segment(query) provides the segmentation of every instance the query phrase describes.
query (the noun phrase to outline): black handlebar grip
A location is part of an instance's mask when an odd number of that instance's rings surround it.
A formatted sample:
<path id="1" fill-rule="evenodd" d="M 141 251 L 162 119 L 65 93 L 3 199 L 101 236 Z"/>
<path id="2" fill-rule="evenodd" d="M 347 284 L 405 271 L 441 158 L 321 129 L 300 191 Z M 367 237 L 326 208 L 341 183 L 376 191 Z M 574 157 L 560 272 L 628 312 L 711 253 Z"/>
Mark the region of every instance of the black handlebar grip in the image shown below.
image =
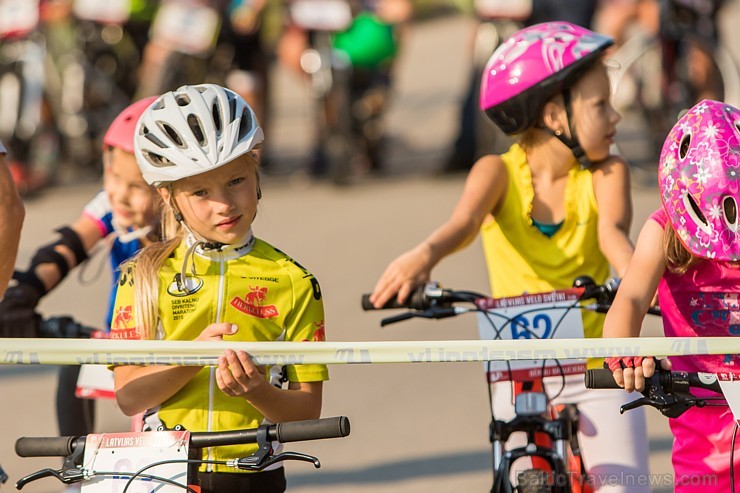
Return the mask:
<path id="1" fill-rule="evenodd" d="M 427 298 L 425 285 L 419 285 L 411 292 L 404 303 L 399 303 L 396 296 L 388 300 L 381 308 L 375 308 L 369 299 L 370 294 L 364 294 L 362 297 L 362 306 L 363 310 L 390 309 L 403 309 L 424 310 L 430 307 L 430 300 Z"/>
<path id="2" fill-rule="evenodd" d="M 585 387 L 592 389 L 619 389 L 621 388 L 614 379 L 612 371 L 607 369 L 592 369 L 585 372 Z"/>
<path id="3" fill-rule="evenodd" d="M 298 441 L 345 437 L 350 434 L 350 425 L 349 418 L 345 416 L 326 418 L 321 419 L 279 423 L 276 426 L 276 439 L 282 443 Z"/>
<path id="4" fill-rule="evenodd" d="M 73 452 L 77 444 L 78 437 L 70 436 L 62 436 L 60 437 L 22 437 L 16 440 L 15 447 L 16 454 L 21 457 L 37 457 L 60 456 L 68 456 Z"/>
<path id="5" fill-rule="evenodd" d="M 394 297 L 389 300 L 381 307 L 377 308 L 371 303 L 369 298 L 371 294 L 362 294 L 362 309 L 366 311 L 370 310 L 393 309 L 400 309 L 409 308 L 409 302 L 403 303 L 399 303 L 396 297 Z"/>

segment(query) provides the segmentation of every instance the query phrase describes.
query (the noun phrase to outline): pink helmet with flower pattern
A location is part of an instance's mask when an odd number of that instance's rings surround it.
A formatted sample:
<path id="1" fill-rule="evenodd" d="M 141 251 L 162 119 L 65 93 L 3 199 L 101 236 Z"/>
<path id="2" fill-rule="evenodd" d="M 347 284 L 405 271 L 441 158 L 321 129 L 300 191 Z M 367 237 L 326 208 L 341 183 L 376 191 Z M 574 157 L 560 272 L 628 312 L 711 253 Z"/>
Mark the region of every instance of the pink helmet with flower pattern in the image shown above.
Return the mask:
<path id="1" fill-rule="evenodd" d="M 482 76 L 480 96 L 480 109 L 507 134 L 515 134 L 523 131 L 536 123 L 542 105 L 550 98 L 564 89 L 574 80 L 613 43 L 612 38 L 593 32 L 577 25 L 562 21 L 537 24 L 520 30 L 495 50 L 487 63 Z"/>
<path id="2" fill-rule="evenodd" d="M 740 199 L 740 110 L 726 103 L 704 100 L 697 104 L 679 119 L 667 136 L 661 152 L 659 170 L 659 185 L 663 205 L 670 222 L 682 244 L 693 254 L 703 258 L 726 261 L 740 261 L 740 225 L 738 219 L 738 203 Z"/>

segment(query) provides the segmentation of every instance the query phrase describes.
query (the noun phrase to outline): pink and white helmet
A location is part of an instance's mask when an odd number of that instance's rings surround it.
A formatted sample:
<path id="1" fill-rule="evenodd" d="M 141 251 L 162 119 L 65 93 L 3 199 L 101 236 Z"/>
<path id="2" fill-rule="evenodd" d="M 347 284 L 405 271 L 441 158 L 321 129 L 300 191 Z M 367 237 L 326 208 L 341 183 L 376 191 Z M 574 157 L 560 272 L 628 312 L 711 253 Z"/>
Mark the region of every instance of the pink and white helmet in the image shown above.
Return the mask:
<path id="1" fill-rule="evenodd" d="M 487 63 L 482 76 L 480 99 L 480 109 L 508 135 L 520 133 L 536 123 L 543 104 L 577 78 L 613 42 L 611 38 L 567 22 L 560 21 L 537 24 L 520 30 L 495 50 Z"/>
<path id="2" fill-rule="evenodd" d="M 704 99 L 678 120 L 665 140 L 660 157 L 659 184 L 663 206 L 679 239 L 692 254 L 703 258 L 727 261 L 740 261 L 740 238 L 738 216 L 738 203 L 740 199 L 740 110 L 728 104 Z"/>

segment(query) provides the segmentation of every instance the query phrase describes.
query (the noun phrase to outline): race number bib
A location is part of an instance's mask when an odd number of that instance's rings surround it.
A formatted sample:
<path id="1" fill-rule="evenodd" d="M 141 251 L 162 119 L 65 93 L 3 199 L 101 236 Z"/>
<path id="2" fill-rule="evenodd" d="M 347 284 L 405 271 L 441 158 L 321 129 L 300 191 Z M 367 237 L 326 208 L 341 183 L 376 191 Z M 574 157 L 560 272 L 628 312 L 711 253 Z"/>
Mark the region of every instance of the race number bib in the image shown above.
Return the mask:
<path id="1" fill-rule="evenodd" d="M 138 477 L 131 482 L 127 491 L 131 493 L 147 493 L 155 491 L 159 493 L 182 493 L 187 482 L 187 463 L 189 436 L 189 431 L 160 431 L 156 432 L 89 434 L 86 438 L 83 462 L 83 468 L 92 472 L 101 471 L 120 473 L 120 475 L 95 476 L 89 481 L 82 482 L 81 493 L 121 493 L 133 473 L 155 462 L 177 460 L 178 462 L 158 465 L 145 471 L 146 477 Z M 153 476 L 163 477 L 178 484 L 169 484 L 152 478 Z"/>
<path id="2" fill-rule="evenodd" d="M 73 11 L 76 17 L 80 19 L 93 21 L 106 24 L 121 24 L 126 22 L 129 17 L 131 9 L 131 0 L 74 0 Z"/>
<path id="3" fill-rule="evenodd" d="M 534 294 L 507 298 L 483 299 L 478 301 L 478 307 L 486 311 L 478 313 L 479 337 L 484 340 L 510 339 L 550 339 L 555 338 L 582 339 L 584 335 L 583 321 L 578 302 L 581 290 L 563 290 L 550 293 Z M 583 373 L 586 367 L 584 359 L 549 359 L 546 351 L 532 356 L 542 359 L 507 361 L 494 361 L 483 363 L 490 383 L 509 380 L 524 381 L 554 375 L 566 375 Z"/>
<path id="4" fill-rule="evenodd" d="M 740 374 L 729 372 L 714 375 L 708 374 L 702 377 L 708 379 L 716 378 L 719 383 L 720 387 L 733 415 L 736 422 L 740 425 Z M 700 373 L 700 379 L 702 376 Z"/>
<path id="5" fill-rule="evenodd" d="M 104 365 L 90 365 L 86 364 L 81 366 L 77 382 L 75 394 L 78 398 L 87 398 L 92 399 L 103 398 L 107 398 L 111 399 L 115 398 L 113 372 Z"/>
<path id="6" fill-rule="evenodd" d="M 172 50 L 196 56 L 209 53 L 214 49 L 220 26 L 220 17 L 217 11 L 211 8 L 203 6 L 196 6 L 169 2 L 160 6 L 153 22 L 152 29 L 152 39 Z"/>
<path id="7" fill-rule="evenodd" d="M 330 31 L 337 32 L 346 30 L 352 24 L 353 16 L 349 4 L 344 0 L 296 0 L 290 4 L 290 14 L 294 23 L 307 30 Z"/>
<path id="8" fill-rule="evenodd" d="M 531 16 L 532 10 L 532 0 L 474 0 L 474 8 L 477 15 L 483 19 L 507 19 L 520 21 L 525 20 Z"/>
<path id="9" fill-rule="evenodd" d="M 16 36 L 22 36 L 34 30 L 38 24 L 39 18 L 39 4 L 38 0 L 0 0 L 0 39 Z"/>

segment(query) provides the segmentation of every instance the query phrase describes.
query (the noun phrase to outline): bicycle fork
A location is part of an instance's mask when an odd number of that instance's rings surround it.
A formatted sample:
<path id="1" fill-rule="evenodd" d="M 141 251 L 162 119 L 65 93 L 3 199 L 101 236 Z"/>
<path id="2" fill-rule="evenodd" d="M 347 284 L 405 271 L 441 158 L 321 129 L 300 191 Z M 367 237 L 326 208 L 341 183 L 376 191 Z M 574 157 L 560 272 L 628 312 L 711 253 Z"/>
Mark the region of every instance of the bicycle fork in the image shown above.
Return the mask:
<path id="1" fill-rule="evenodd" d="M 516 396 L 516 417 L 509 421 L 493 420 L 490 426 L 490 438 L 493 450 L 493 482 L 492 493 L 575 493 L 581 491 L 580 485 L 582 477 L 581 465 L 570 463 L 571 454 L 579 454 L 577 443 L 572 444 L 577 424 L 577 412 L 573 406 L 568 406 L 551 417 L 547 414 L 554 411 L 548 407 L 545 394 L 538 392 L 524 392 Z M 532 467 L 517 473 L 517 484 L 512 486 L 510 478 L 513 464 L 524 457 L 532 460 Z M 507 450 L 505 445 L 514 432 L 522 432 L 526 434 L 526 445 Z"/>

